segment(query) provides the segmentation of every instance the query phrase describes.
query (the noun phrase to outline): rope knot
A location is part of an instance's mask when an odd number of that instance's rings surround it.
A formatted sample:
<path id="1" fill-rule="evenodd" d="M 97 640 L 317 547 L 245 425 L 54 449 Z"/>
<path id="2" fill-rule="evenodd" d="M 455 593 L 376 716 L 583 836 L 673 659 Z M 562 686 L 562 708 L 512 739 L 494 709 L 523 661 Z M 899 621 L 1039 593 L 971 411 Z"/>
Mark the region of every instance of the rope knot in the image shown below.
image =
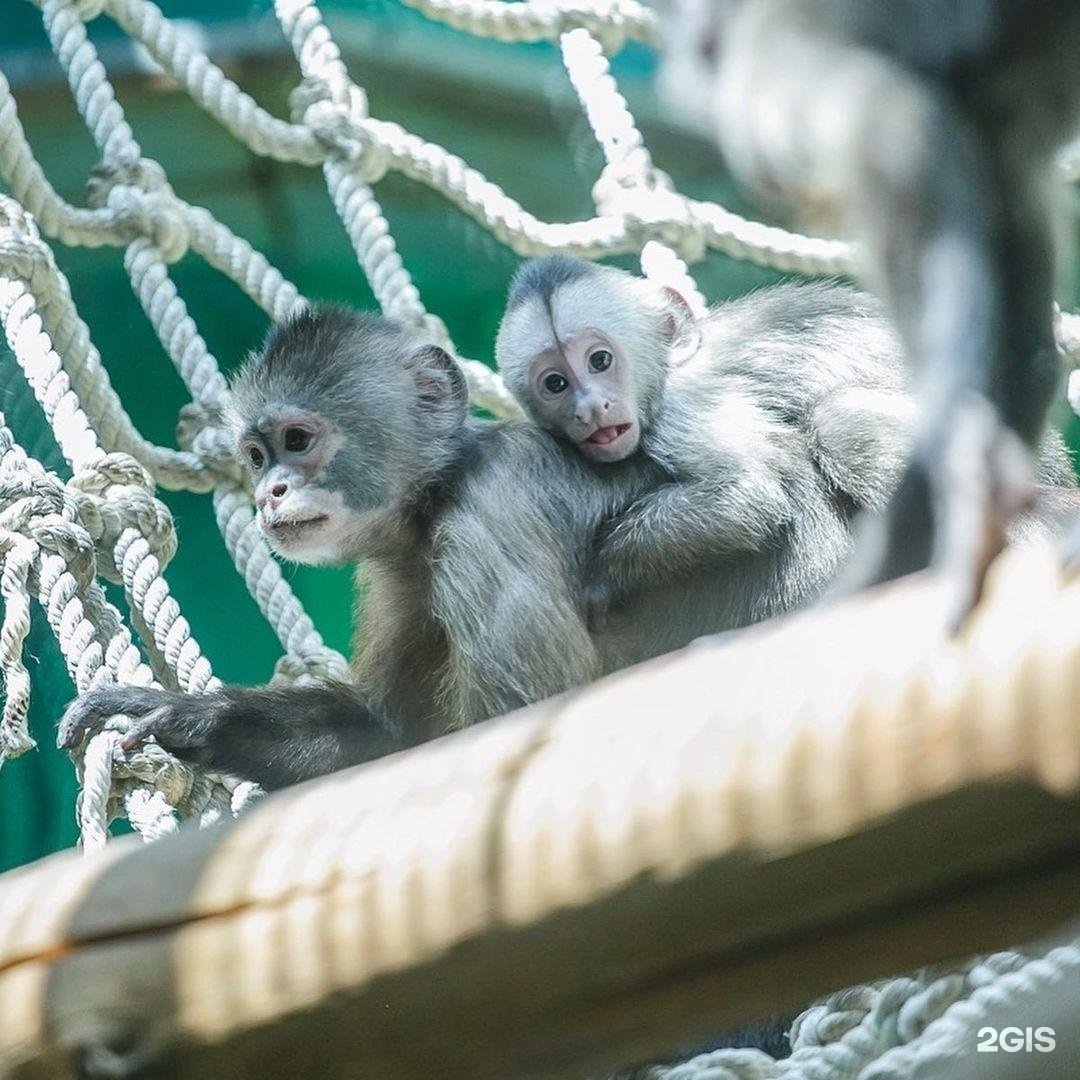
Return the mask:
<path id="1" fill-rule="evenodd" d="M 610 57 L 621 51 L 627 40 L 629 10 L 625 10 L 619 0 L 583 0 L 575 4 L 565 4 L 557 0 L 545 0 L 542 6 L 547 9 L 546 16 L 560 37 L 576 29 L 583 29 L 598 42 L 604 54 Z"/>
<path id="2" fill-rule="evenodd" d="M 389 166 L 389 155 L 367 126 L 368 110 L 366 95 L 362 89 L 349 82 L 335 93 L 324 79 L 307 76 L 289 95 L 290 114 L 293 122 L 309 127 L 319 140 L 345 162 L 349 162 L 364 183 L 373 184 L 384 176 Z"/>
<path id="3" fill-rule="evenodd" d="M 694 214 L 690 201 L 676 191 L 669 176 L 652 166 L 643 175 L 637 169 L 618 169 L 608 166 L 593 188 L 593 198 L 601 215 L 622 218 L 629 235 L 640 249 L 653 239 L 671 248 L 688 264 L 696 263 L 704 257 L 707 249 L 708 231 L 706 225 Z"/>
<path id="4" fill-rule="evenodd" d="M 88 586 L 95 576 L 96 564 L 93 536 L 83 519 L 76 497 L 61 480 L 42 469 L 27 468 L 4 475 L 0 480 L 0 551 L 13 545 L 17 537 L 24 537 L 40 548 L 59 555 L 70 564 L 69 569 L 81 588 Z"/>
<path id="5" fill-rule="evenodd" d="M 125 453 L 116 452 L 104 455 L 92 464 L 83 469 L 74 476 L 71 483 L 77 490 L 87 493 L 101 495 L 114 486 L 124 486 L 141 488 L 149 492 L 153 491 L 153 482 L 149 473 L 136 459 Z"/>
<path id="6" fill-rule="evenodd" d="M 230 482 L 243 481 L 246 475 L 236 460 L 236 440 L 232 428 L 225 419 L 225 405 L 208 406 L 195 402 L 190 402 L 181 407 L 176 430 L 178 443 L 183 449 L 191 451 L 210 464 L 217 473 Z"/>
<path id="7" fill-rule="evenodd" d="M 28 282 L 33 282 L 40 273 L 54 273 L 51 251 L 42 239 L 34 217 L 17 202 L 8 196 L 0 194 L 0 267 L 11 268 L 15 275 Z"/>
<path id="8" fill-rule="evenodd" d="M 118 746 L 114 752 L 113 763 L 113 779 L 136 779 L 162 793 L 169 804 L 175 808 L 185 802 L 191 792 L 194 781 L 194 774 L 191 767 L 180 761 L 155 742 L 146 741 L 137 747 L 126 751 Z M 128 725 L 116 725 L 116 730 L 125 731 Z"/>
<path id="9" fill-rule="evenodd" d="M 143 535 L 162 565 L 167 564 L 176 553 L 177 540 L 171 512 L 155 495 L 153 481 L 149 474 L 134 458 L 122 453 L 106 454 L 73 477 L 69 487 L 80 496 L 79 503 L 80 516 L 101 547 L 110 556 L 108 565 L 103 561 L 100 572 L 111 580 L 118 580 L 116 568 L 112 565 L 116 546 L 122 533 L 129 528 L 134 528 Z"/>
<path id="10" fill-rule="evenodd" d="M 46 515 L 36 520 L 28 531 L 32 540 L 45 550 L 51 551 L 63 558 L 70 572 L 80 587 L 85 588 L 91 584 L 97 572 L 96 552 L 92 535 L 80 522 L 75 522 L 62 515 Z"/>
<path id="11" fill-rule="evenodd" d="M 137 233 L 146 237 L 159 249 L 164 262 L 172 264 L 184 257 L 190 244 L 190 231 L 183 205 L 176 196 L 161 165 L 151 159 L 142 158 L 132 161 L 123 160 L 98 163 L 92 171 L 87 184 L 87 202 L 91 207 L 111 209 L 118 220 L 132 225 Z"/>
<path id="12" fill-rule="evenodd" d="M 30 244 L 42 244 L 41 237 L 34 216 L 12 197 L 0 193 L 0 229 L 14 240 Z"/>

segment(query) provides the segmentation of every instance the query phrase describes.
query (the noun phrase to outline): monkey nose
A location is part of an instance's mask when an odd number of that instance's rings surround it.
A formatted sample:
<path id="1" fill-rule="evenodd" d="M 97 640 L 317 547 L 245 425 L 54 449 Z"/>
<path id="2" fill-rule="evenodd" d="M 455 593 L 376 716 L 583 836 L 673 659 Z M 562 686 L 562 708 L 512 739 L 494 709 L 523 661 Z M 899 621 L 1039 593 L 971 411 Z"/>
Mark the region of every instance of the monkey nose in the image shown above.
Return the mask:
<path id="1" fill-rule="evenodd" d="M 271 487 L 268 491 L 265 491 L 255 500 L 259 510 L 268 505 L 271 509 L 275 509 L 280 501 L 288 494 L 288 485 L 283 482 L 279 482 Z"/>
<path id="2" fill-rule="evenodd" d="M 575 411 L 575 418 L 579 423 L 586 424 L 597 421 L 610 407 L 609 401 L 601 399 L 590 399 L 581 403 Z"/>

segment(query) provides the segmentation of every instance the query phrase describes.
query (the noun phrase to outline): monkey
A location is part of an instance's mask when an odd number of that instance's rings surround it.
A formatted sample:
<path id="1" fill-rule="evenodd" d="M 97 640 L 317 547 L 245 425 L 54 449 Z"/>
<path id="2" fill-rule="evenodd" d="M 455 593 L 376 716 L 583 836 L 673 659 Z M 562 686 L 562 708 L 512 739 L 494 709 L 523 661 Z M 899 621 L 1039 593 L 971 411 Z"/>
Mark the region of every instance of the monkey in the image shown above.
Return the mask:
<path id="1" fill-rule="evenodd" d="M 876 299 L 835 282 L 787 282 L 719 306 L 699 321 L 679 293 L 617 269 L 556 255 L 524 263 L 511 285 L 495 350 L 506 383 L 533 419 L 592 461 L 614 463 L 642 454 L 654 460 L 668 478 L 600 527 L 587 588 L 598 613 L 640 587 L 711 566 L 729 581 L 725 628 L 735 628 L 795 608 L 821 594 L 843 563 L 851 545 L 849 531 L 856 513 L 883 509 L 905 466 L 913 434 L 914 406 L 900 345 Z M 1059 435 L 1048 435 L 1039 463 L 1044 486 L 1074 487 L 1071 462 Z"/>
<path id="2" fill-rule="evenodd" d="M 636 662 L 788 609 L 820 589 L 850 539 L 845 516 L 826 496 L 827 487 L 798 457 L 782 466 L 798 512 L 785 524 L 787 543 L 728 553 L 721 572 L 671 561 L 679 575 L 646 574 L 596 629 L 588 626 L 589 581 L 597 533 L 652 494 L 671 488 L 671 463 L 634 453 L 619 461 L 592 460 L 532 423 L 483 421 L 469 416 L 466 386 L 454 359 L 391 321 L 341 308 L 317 306 L 276 329 L 233 381 L 232 412 L 239 456 L 251 473 L 261 530 L 280 556 L 302 562 L 356 562 L 365 585 L 349 683 L 289 688 L 227 688 L 200 696 L 128 687 L 98 689 L 74 701 L 61 723 L 57 741 L 69 749 L 103 717 L 122 712 L 132 718 L 127 747 L 150 735 L 187 760 L 276 788 L 370 759 L 559 693 Z M 728 328 L 733 337 L 773 334 L 772 347 L 806 332 L 816 287 L 793 290 L 810 306 L 746 312 Z M 849 462 L 858 460 L 854 429 L 840 422 L 819 424 L 817 460 L 828 461 L 828 441 L 847 439 Z M 770 424 L 781 414 L 790 372 L 778 365 Z M 709 536 L 691 523 L 690 543 L 709 549 Z M 676 304 L 680 340 L 692 332 Z M 744 531 L 761 534 L 752 511 Z M 866 482 L 862 464 L 848 472 Z"/>
<path id="3" fill-rule="evenodd" d="M 232 382 L 232 412 L 238 456 L 250 472 L 260 528 L 274 550 L 287 559 L 317 564 L 361 562 L 365 586 L 348 683 L 282 688 L 227 688 L 198 696 L 134 687 L 100 688 L 75 699 L 60 723 L 58 743 L 70 749 L 105 715 L 126 714 L 133 720 L 124 742 L 129 748 L 150 735 L 185 760 L 277 788 L 385 754 L 591 681 L 613 664 L 665 651 L 672 632 L 684 644 L 702 622 L 659 634 L 648 603 L 625 633 L 632 644 L 603 654 L 587 632 L 579 594 L 590 538 L 600 522 L 660 478 L 648 461 L 599 468 L 563 446 L 531 423 L 486 421 L 469 417 L 467 388 L 454 358 L 385 318 L 330 306 L 308 309 L 271 332 L 262 350 L 250 358 Z"/>
<path id="4" fill-rule="evenodd" d="M 734 174 L 765 198 L 794 205 L 808 225 L 835 228 L 858 240 L 863 276 L 885 300 L 917 379 L 919 408 L 912 453 L 886 511 L 865 532 L 856 584 L 870 585 L 935 564 L 953 593 L 957 624 L 977 602 L 987 566 L 1004 542 L 1007 522 L 1031 501 L 1033 456 L 1063 373 L 1053 334 L 1054 263 L 1052 165 L 1057 148 L 1074 133 L 1080 113 L 1080 85 L 1073 62 L 1080 49 L 1080 5 L 1073 0 L 902 0 L 884 5 L 848 0 L 682 0 L 665 22 L 673 30 L 659 89 L 674 111 L 705 117 Z"/>

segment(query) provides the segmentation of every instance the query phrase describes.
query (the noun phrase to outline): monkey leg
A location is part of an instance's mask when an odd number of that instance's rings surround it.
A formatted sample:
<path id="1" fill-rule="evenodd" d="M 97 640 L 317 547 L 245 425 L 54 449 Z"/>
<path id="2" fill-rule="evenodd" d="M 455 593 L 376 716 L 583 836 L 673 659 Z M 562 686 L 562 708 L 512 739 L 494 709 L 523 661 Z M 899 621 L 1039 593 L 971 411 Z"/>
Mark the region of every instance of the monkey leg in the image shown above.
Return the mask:
<path id="1" fill-rule="evenodd" d="M 720 79 L 721 137 L 732 163 L 759 188 L 788 196 L 811 215 L 824 213 L 857 235 L 863 246 L 864 270 L 891 308 L 910 360 L 919 374 L 920 420 L 913 459 L 884 518 L 865 534 L 849 585 L 882 581 L 936 562 L 968 580 L 957 591 L 976 596 L 989 554 L 997 548 L 1010 512 L 1024 502 L 1022 470 L 1014 467 L 1017 456 L 978 408 L 957 440 L 948 436 L 964 403 L 982 397 L 1003 425 L 1029 446 L 1045 410 L 1045 395 L 1026 392 L 1004 412 L 1006 369 L 998 362 L 1006 335 L 1008 292 L 1021 268 L 1005 275 L 1003 257 L 1017 255 L 1017 245 L 1003 242 L 1005 198 L 993 144 L 943 81 L 926 78 L 889 55 L 844 33 L 804 0 L 770 0 L 749 6 L 734 28 Z M 950 455 L 966 453 L 978 441 L 978 466 L 964 470 Z M 980 489 L 959 493 L 950 488 L 957 481 Z M 1036 280 L 1029 291 L 1033 297 L 1043 286 Z"/>
<path id="2" fill-rule="evenodd" d="M 870 584 L 936 563 L 952 581 L 958 616 L 977 599 L 986 565 L 1002 544 L 1010 516 L 1031 499 L 1031 470 L 1026 462 L 1042 430 L 1056 375 L 1050 318 L 1049 245 L 1039 175 L 1076 108 L 1075 52 L 1080 33 L 1080 12 L 1074 2 L 987 9 L 982 38 L 970 38 L 971 23 L 954 6 L 942 4 L 938 21 L 920 24 L 923 8 L 880 12 L 872 5 L 835 7 L 804 0 L 762 0 L 741 6 L 725 42 L 717 95 L 721 141 L 734 168 L 762 191 L 792 198 L 809 217 L 827 215 L 861 240 L 865 272 L 888 301 L 920 383 L 920 419 L 913 458 L 884 517 L 864 530 L 855 567 L 846 584 Z"/>
<path id="3" fill-rule="evenodd" d="M 922 445 L 916 450 L 884 515 L 868 520 L 859 530 L 853 564 L 841 584 L 841 593 L 873 585 L 934 565 L 941 573 L 949 590 L 948 606 L 950 625 L 957 627 L 979 600 L 986 570 L 1003 547 L 1015 516 L 1033 507 L 1036 493 L 1030 451 L 1003 423 L 985 399 L 973 397 L 966 403 L 957 403 L 951 427 L 936 454 Z"/>
<path id="4" fill-rule="evenodd" d="M 917 408 L 911 395 L 869 387 L 852 387 L 826 397 L 813 410 L 810 426 L 810 451 L 820 471 L 834 488 L 848 496 L 860 509 L 882 510 L 895 488 L 911 453 Z"/>
<path id="5" fill-rule="evenodd" d="M 1048 410 L 1063 374 L 1053 335 L 1052 288 L 1052 249 L 1047 212 L 1039 196 L 1030 160 L 1010 166 L 1004 147 L 985 131 L 981 141 L 990 156 L 985 170 L 972 155 L 970 174 L 930 194 L 939 201 L 929 208 L 930 232 L 918 246 L 916 272 L 904 282 L 897 280 L 907 260 L 885 267 L 902 331 L 914 355 L 923 357 L 922 392 L 923 414 L 912 473 L 922 472 L 928 482 L 911 481 L 925 496 L 922 507 L 907 514 L 901 501 L 890 508 L 889 541 L 876 575 L 881 580 L 931 560 L 952 580 L 956 621 L 962 618 L 979 597 L 986 568 L 1004 544 L 1013 515 L 1031 506 L 1035 494 L 1033 454 L 1043 434 Z M 965 203 L 968 189 L 984 182 L 993 197 L 985 200 L 987 216 L 973 219 Z M 956 245 L 962 255 L 949 276 L 949 258 L 942 258 L 942 244 Z"/>
<path id="6" fill-rule="evenodd" d="M 1034 489 L 1033 450 L 1040 436 L 1059 371 L 1052 333 L 1049 243 L 1044 213 L 1023 182 L 1010 182 L 998 147 L 956 101 L 911 77 L 906 100 L 902 94 L 894 101 L 906 140 L 898 143 L 896 131 L 870 129 L 859 157 L 858 205 L 873 271 L 889 303 L 919 378 L 920 418 L 913 459 L 883 520 L 874 558 L 862 554 L 865 584 L 887 580 L 933 563 L 944 573 L 953 595 L 953 621 L 958 623 L 978 600 L 987 567 L 1004 544 L 1011 517 L 1030 504 Z"/>

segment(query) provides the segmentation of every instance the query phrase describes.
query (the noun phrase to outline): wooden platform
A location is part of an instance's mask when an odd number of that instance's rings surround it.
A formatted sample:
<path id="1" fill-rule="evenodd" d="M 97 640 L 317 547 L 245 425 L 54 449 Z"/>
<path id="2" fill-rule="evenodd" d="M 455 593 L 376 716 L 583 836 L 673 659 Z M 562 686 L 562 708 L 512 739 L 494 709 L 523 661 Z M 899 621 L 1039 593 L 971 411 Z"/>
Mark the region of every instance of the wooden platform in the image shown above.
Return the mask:
<path id="1" fill-rule="evenodd" d="M 1061 582 L 1050 552 L 1035 548 L 998 566 L 990 597 L 961 639 L 945 640 L 936 587 L 921 580 L 664 658 L 571 695 L 390 759 L 282 793 L 233 824 L 144 846 L 123 840 L 94 860 L 65 854 L 0 878 L 0 1076 L 68 1076 L 76 1059 L 168 1068 L 164 1075 L 471 1080 L 589 1075 L 860 981 L 1036 937 L 1080 913 L 1080 581 Z"/>

